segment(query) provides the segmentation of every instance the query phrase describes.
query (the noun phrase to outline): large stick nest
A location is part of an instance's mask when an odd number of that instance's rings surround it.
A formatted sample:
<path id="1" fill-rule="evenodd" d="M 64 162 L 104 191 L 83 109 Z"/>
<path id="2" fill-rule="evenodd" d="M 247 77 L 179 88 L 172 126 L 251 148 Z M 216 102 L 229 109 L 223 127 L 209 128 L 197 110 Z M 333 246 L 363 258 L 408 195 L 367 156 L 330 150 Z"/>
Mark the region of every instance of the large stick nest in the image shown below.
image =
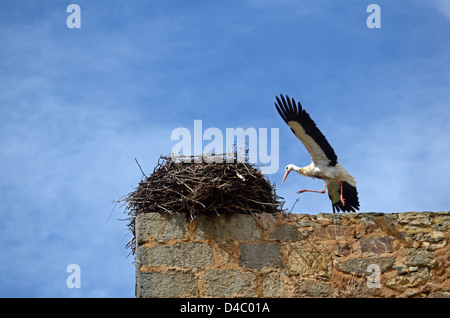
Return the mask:
<path id="1" fill-rule="evenodd" d="M 210 214 L 245 213 L 249 214 L 265 212 L 269 213 L 282 212 L 283 203 L 280 197 L 276 195 L 275 188 L 263 174 L 254 166 L 248 162 L 248 158 L 238 159 L 235 152 L 230 159 L 230 154 L 190 156 L 161 156 L 152 174 L 147 177 L 143 172 L 143 178 L 136 189 L 118 202 L 122 202 L 128 214 L 129 226 L 130 230 L 133 234 L 133 238 L 126 246 L 131 247 L 133 254 L 135 249 L 134 230 L 135 216 L 140 213 L 165 212 L 169 213 L 188 212 L 192 221 L 198 214 Z"/>

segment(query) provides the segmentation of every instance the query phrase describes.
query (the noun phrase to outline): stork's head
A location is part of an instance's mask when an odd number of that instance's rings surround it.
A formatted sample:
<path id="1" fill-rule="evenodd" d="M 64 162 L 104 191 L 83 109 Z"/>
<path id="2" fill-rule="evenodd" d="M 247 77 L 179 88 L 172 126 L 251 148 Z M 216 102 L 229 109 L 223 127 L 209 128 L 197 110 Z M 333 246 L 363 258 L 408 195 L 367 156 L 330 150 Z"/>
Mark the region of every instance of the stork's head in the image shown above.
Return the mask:
<path id="1" fill-rule="evenodd" d="M 285 172 L 282 182 L 283 184 L 288 175 L 292 170 L 297 170 L 294 168 L 298 168 L 296 166 L 292 164 L 288 164 L 285 168 Z"/>

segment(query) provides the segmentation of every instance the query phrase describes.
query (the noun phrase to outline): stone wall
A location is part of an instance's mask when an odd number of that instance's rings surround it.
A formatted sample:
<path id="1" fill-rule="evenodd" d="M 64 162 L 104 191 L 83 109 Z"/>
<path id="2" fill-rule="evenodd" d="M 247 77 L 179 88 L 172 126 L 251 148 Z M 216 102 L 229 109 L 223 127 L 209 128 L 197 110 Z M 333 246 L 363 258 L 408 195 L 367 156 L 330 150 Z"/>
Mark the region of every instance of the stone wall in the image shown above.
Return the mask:
<path id="1" fill-rule="evenodd" d="M 450 212 L 386 213 L 327 214 L 310 215 L 302 214 L 265 214 L 201 215 L 191 221 L 186 218 L 186 214 L 151 213 L 139 214 L 136 219 L 136 297 L 450 297 L 450 249 L 449 245 L 450 221 Z"/>

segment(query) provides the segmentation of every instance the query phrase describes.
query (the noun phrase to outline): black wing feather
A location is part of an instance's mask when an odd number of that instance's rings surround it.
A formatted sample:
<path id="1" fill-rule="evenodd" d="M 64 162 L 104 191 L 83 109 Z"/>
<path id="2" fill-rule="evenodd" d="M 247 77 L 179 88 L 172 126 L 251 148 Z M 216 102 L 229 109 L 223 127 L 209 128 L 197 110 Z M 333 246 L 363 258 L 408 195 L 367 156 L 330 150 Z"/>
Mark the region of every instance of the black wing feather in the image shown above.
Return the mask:
<path id="1" fill-rule="evenodd" d="M 310 117 L 308 113 L 302 108 L 300 102 L 296 103 L 294 99 L 290 99 L 286 94 L 286 99 L 281 93 L 280 95 L 281 99 L 276 96 L 277 101 L 275 105 L 278 112 L 284 121 L 287 123 L 290 121 L 297 121 L 304 129 L 306 134 L 313 138 L 323 151 L 330 162 L 329 163 L 330 166 L 335 166 L 337 162 L 337 157 L 333 149 L 325 137 L 316 125 L 314 121 Z"/>
<path id="2" fill-rule="evenodd" d="M 345 212 L 356 212 L 356 210 L 359 210 L 360 206 L 357 189 L 356 187 L 349 184 L 348 182 L 342 181 L 343 183 L 343 191 L 344 195 L 343 196 L 345 200 L 345 205 L 342 204 L 340 200 L 333 204 L 332 205 L 333 209 L 333 213 L 334 213 L 336 209 L 339 213 L 340 211 Z M 339 189 L 339 196 L 340 194 L 340 187 Z"/>

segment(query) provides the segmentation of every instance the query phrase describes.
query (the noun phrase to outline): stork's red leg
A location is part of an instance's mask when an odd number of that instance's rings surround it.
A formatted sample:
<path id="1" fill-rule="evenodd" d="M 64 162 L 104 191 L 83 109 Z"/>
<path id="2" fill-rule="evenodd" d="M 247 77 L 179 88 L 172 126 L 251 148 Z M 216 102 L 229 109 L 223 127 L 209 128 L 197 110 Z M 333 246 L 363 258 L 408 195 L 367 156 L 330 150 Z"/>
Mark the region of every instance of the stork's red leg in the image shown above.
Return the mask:
<path id="1" fill-rule="evenodd" d="M 311 192 L 320 193 L 325 193 L 327 185 L 325 184 L 323 191 L 309 190 L 304 189 L 304 190 L 297 191 L 297 193 Z"/>
<path id="2" fill-rule="evenodd" d="M 345 205 L 345 200 L 343 196 L 343 182 L 337 179 L 335 179 L 339 182 L 340 186 L 340 200 L 343 206 Z"/>

